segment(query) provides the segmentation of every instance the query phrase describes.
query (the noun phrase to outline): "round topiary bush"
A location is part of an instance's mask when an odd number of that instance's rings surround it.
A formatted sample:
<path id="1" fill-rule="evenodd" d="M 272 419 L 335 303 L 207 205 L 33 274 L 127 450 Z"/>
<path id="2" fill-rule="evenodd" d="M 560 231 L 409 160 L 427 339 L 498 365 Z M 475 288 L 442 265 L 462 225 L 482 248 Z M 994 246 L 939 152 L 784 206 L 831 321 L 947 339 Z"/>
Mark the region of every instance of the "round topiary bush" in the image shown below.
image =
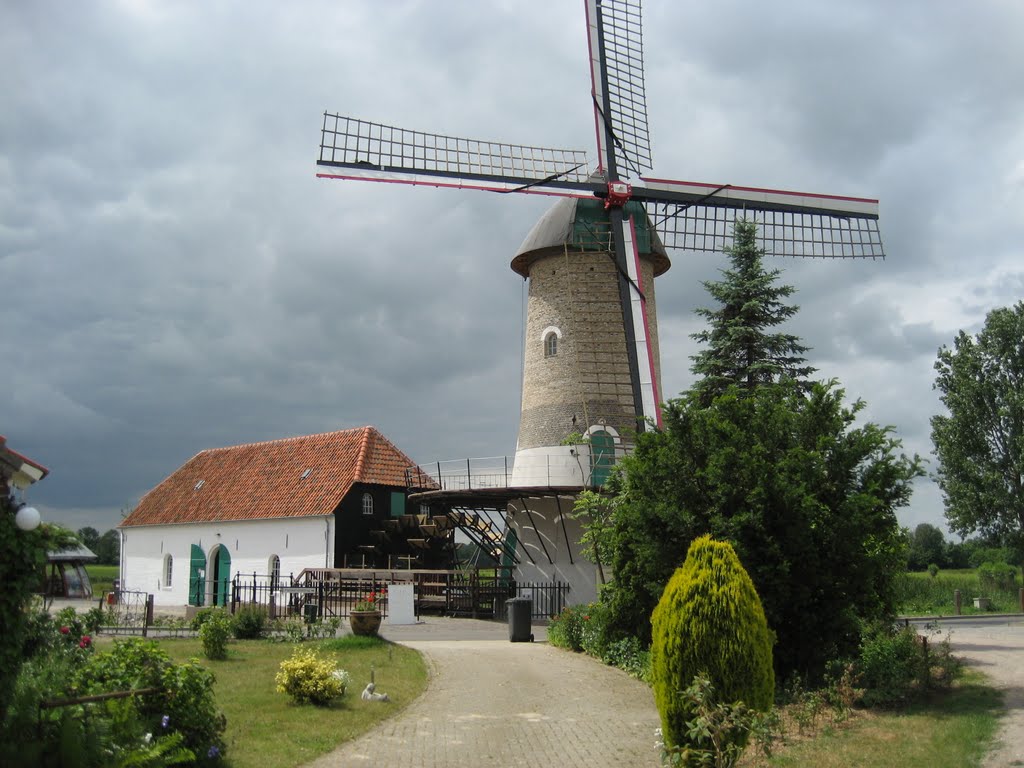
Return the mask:
<path id="1" fill-rule="evenodd" d="M 669 581 L 652 616 L 652 682 L 661 719 L 663 739 L 669 747 L 689 744 L 687 723 L 694 715 L 683 694 L 697 675 L 704 675 L 711 681 L 718 700 L 724 703 L 742 702 L 752 709 L 764 711 L 771 707 L 774 694 L 774 676 L 772 655 L 773 633 L 769 630 L 761 603 L 752 582 L 730 544 L 705 536 L 692 541 L 685 561 Z"/>

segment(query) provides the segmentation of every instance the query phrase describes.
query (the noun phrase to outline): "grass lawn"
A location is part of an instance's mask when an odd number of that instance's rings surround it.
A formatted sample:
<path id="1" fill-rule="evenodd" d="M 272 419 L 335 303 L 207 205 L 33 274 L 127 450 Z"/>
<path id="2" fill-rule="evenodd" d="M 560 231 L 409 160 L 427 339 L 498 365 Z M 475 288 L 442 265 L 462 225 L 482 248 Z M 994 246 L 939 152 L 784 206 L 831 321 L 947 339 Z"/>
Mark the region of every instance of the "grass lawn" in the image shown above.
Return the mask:
<path id="1" fill-rule="evenodd" d="M 113 580 L 118 577 L 119 571 L 119 566 L 115 565 L 105 565 L 87 564 L 85 567 L 92 585 L 93 593 L 97 599 L 106 593 L 112 591 L 113 587 Z"/>
<path id="2" fill-rule="evenodd" d="M 427 682 L 427 671 L 422 658 L 416 651 L 375 638 L 349 636 L 301 645 L 319 648 L 323 656 L 333 658 L 351 675 L 351 686 L 343 698 L 329 708 L 293 704 L 287 695 L 276 692 L 274 679 L 280 663 L 291 655 L 296 645 L 259 640 L 232 642 L 229 646 L 229 658 L 223 662 L 204 659 L 200 642 L 192 639 L 163 640 L 161 645 L 175 661 L 196 657 L 217 676 L 215 689 L 218 704 L 227 717 L 228 764 L 234 768 L 288 768 L 304 763 L 365 732 L 381 721 L 397 713 L 423 692 Z M 370 680 L 371 668 L 378 690 L 389 694 L 391 702 L 362 702 L 359 694 Z"/>
<path id="3" fill-rule="evenodd" d="M 782 767 L 811 766 L 826 768 L 845 768 L 852 765 L 861 768 L 966 768 L 979 765 L 994 735 L 1001 710 L 1002 693 L 986 685 L 980 673 L 968 670 L 962 680 L 949 692 L 937 695 L 931 701 L 913 705 L 907 709 L 891 713 L 875 710 L 856 717 L 848 724 L 832 730 L 826 729 L 814 739 L 786 746 L 769 761 L 769 765 Z"/>

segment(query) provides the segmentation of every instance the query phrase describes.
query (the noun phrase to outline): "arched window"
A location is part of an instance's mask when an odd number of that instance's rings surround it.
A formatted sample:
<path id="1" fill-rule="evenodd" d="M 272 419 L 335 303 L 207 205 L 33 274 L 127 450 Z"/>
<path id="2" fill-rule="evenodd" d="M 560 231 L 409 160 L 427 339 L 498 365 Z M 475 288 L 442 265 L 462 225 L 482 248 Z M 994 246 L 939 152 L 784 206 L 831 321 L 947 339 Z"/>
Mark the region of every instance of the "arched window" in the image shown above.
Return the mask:
<path id="1" fill-rule="evenodd" d="M 547 334 L 544 339 L 544 357 L 553 357 L 557 355 L 558 347 L 558 337 L 556 333 L 552 331 Z"/>
<path id="2" fill-rule="evenodd" d="M 173 567 L 173 559 L 172 555 L 168 554 L 164 558 L 163 577 L 164 575 L 164 587 L 169 589 L 172 585 Z"/>
<path id="3" fill-rule="evenodd" d="M 280 575 L 280 558 L 275 554 L 270 556 L 268 563 L 268 573 L 271 579 L 272 584 L 276 584 L 278 582 Z"/>
<path id="4" fill-rule="evenodd" d="M 365 515 L 372 515 L 374 510 L 373 509 L 373 500 L 372 496 L 368 493 L 363 493 L 362 498 L 362 513 Z"/>

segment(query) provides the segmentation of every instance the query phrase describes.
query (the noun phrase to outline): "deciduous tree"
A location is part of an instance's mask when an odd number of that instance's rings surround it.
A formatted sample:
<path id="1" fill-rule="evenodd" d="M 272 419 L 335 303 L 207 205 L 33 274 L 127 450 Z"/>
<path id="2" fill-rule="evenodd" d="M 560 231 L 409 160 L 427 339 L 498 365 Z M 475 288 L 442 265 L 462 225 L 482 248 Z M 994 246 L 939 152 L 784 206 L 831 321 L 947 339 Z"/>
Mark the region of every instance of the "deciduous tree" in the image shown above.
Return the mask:
<path id="1" fill-rule="evenodd" d="M 76 534 L 83 545 L 95 553 L 98 546 L 100 535 L 96 529 L 90 526 L 86 526 L 78 530 Z"/>
<path id="2" fill-rule="evenodd" d="M 933 563 L 942 567 L 948 567 L 946 556 L 947 547 L 943 532 L 935 526 L 927 523 L 920 523 L 914 530 L 910 538 L 908 557 L 908 569 L 913 570 L 923 570 Z"/>
<path id="3" fill-rule="evenodd" d="M 954 340 L 953 348 L 941 347 L 935 366 L 937 376 L 935 384 L 949 415 L 936 415 L 931 419 L 933 444 L 939 460 L 937 479 L 945 499 L 947 520 L 952 530 L 962 535 L 976 532 L 1011 543 L 1020 550 L 1024 544 L 1024 302 L 1018 302 L 1014 307 L 995 309 L 987 315 L 983 330 L 973 337 L 961 331 Z"/>

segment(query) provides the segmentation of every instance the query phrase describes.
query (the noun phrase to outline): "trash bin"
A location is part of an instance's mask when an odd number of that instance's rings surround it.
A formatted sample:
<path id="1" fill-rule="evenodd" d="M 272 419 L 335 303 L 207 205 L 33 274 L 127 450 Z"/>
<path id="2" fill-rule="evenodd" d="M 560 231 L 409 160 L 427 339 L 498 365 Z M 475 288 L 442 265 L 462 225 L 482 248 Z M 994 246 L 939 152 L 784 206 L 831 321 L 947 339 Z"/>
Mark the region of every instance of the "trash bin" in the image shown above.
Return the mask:
<path id="1" fill-rule="evenodd" d="M 528 597 L 514 597 L 505 601 L 508 616 L 509 628 L 509 642 L 534 642 L 534 636 L 531 631 L 532 605 L 532 599 Z"/>

